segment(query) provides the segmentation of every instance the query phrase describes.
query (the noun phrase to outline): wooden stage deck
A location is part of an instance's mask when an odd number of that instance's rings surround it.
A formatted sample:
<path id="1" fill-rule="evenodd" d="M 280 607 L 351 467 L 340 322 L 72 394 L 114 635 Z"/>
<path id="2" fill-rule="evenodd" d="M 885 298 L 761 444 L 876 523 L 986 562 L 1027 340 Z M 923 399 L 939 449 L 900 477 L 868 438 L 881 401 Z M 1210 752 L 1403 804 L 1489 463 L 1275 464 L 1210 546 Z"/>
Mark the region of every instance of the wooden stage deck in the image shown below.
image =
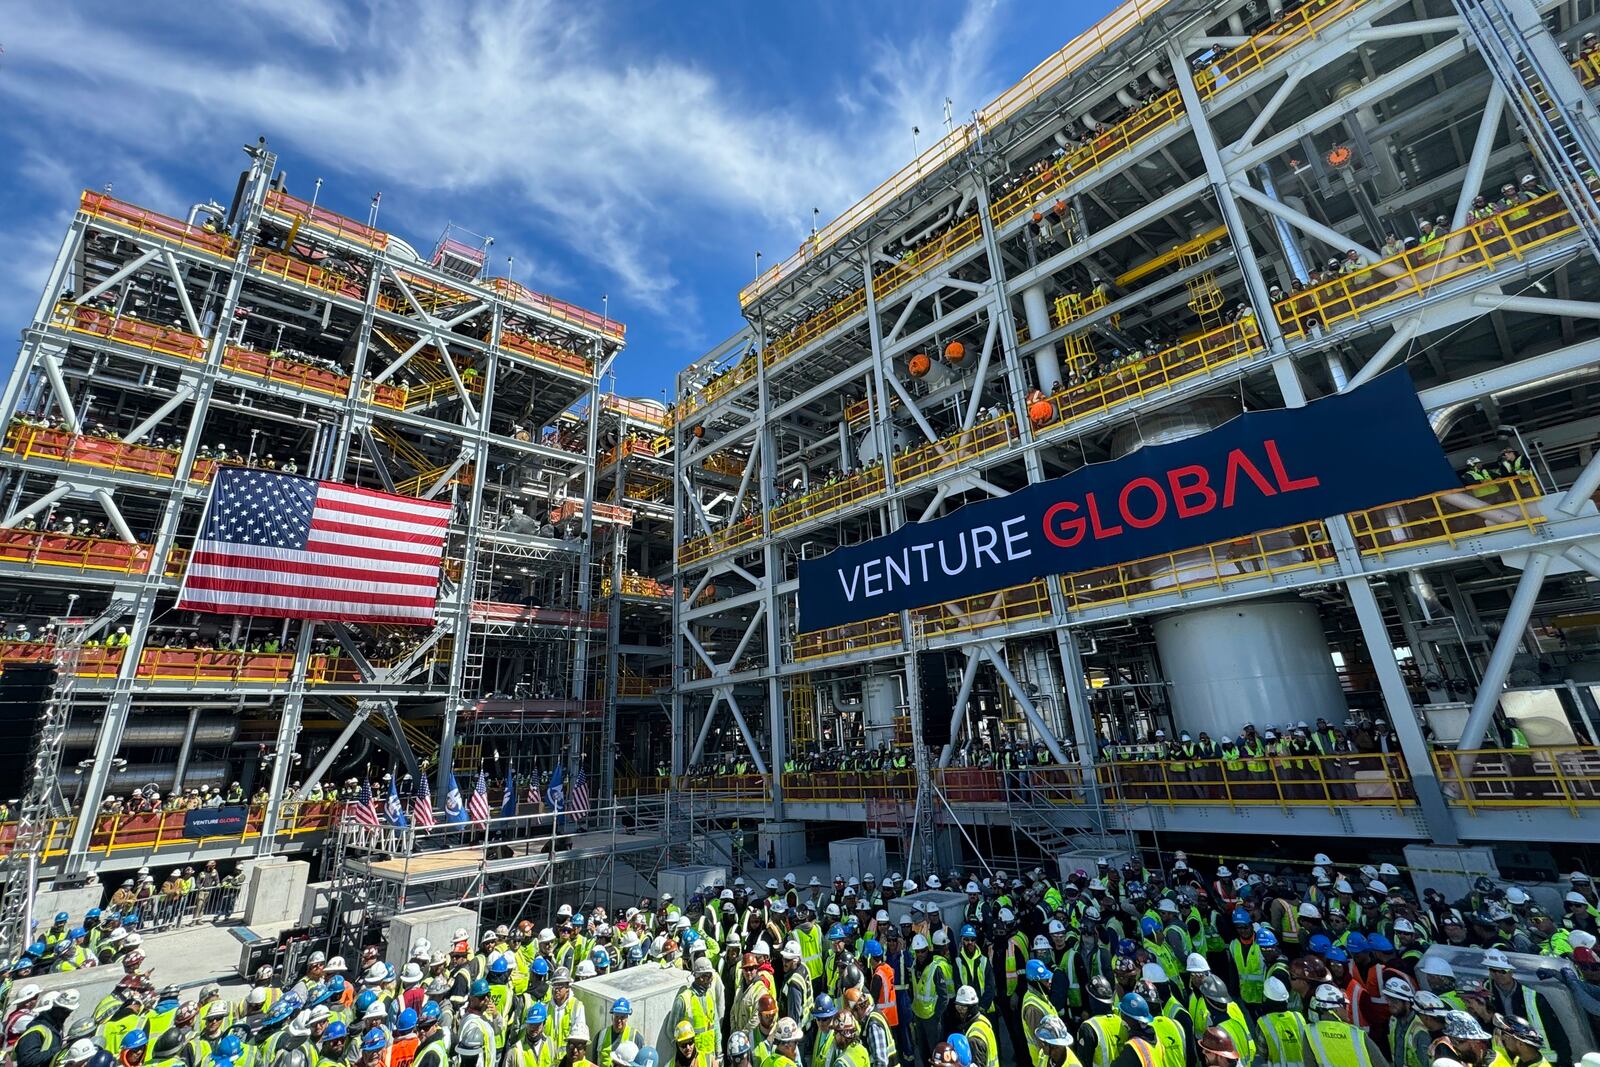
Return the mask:
<path id="1" fill-rule="evenodd" d="M 553 858 L 547 853 L 550 837 L 525 838 L 491 845 L 486 864 L 483 845 L 421 851 L 385 859 L 370 859 L 360 855 L 346 855 L 345 864 L 349 869 L 388 881 L 413 885 L 469 880 L 486 871 L 492 875 L 536 870 L 557 863 L 599 858 L 615 853 L 630 853 L 665 847 L 665 838 L 655 834 L 610 833 L 611 831 L 561 835 L 556 838 L 557 850 Z"/>

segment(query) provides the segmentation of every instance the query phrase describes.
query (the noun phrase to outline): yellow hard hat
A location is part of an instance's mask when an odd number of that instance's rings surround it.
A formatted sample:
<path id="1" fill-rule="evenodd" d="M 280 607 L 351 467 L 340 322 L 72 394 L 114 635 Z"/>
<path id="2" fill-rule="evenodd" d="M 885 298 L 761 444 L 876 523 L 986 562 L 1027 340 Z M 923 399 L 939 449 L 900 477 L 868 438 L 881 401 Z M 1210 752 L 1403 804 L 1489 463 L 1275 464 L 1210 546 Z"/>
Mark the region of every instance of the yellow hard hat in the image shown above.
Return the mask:
<path id="1" fill-rule="evenodd" d="M 685 1020 L 678 1023 L 675 1030 L 675 1041 L 680 1042 L 692 1040 L 695 1038 L 695 1029 L 689 1021 Z"/>

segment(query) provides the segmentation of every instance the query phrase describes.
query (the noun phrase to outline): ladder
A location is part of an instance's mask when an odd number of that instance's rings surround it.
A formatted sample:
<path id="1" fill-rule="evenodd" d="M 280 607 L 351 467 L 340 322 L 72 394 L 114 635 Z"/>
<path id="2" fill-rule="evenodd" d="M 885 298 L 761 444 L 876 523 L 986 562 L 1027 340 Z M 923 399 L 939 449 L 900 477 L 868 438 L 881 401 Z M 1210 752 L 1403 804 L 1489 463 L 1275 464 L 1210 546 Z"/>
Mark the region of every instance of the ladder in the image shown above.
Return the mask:
<path id="1" fill-rule="evenodd" d="M 1185 285 L 1188 296 L 1187 306 L 1196 315 L 1204 329 L 1210 329 L 1220 324 L 1220 312 L 1226 299 L 1216 282 L 1214 274 L 1208 271 L 1186 281 Z M 1179 261 L 1181 267 L 1189 267 L 1206 259 L 1208 245 L 1195 246 L 1191 244 L 1180 249 Z"/>
<path id="2" fill-rule="evenodd" d="M 40 722 L 36 747 L 16 817 L 16 833 L 11 849 L 0 863 L 0 877 L 3 881 L 3 905 L 0 909 L 0 952 L 13 953 L 28 940 L 39 869 L 47 846 L 52 818 L 67 809 L 59 787 L 59 772 L 65 734 L 71 714 L 80 656 L 86 640 L 130 609 L 130 601 L 116 596 L 97 617 L 56 619 L 57 640 L 53 660 L 57 673 Z"/>
<path id="3" fill-rule="evenodd" d="M 1600 259 L 1600 204 L 1597 200 L 1595 162 L 1600 159 L 1600 135 L 1582 111 L 1590 105 L 1578 77 L 1562 59 L 1558 49 L 1529 0 L 1453 0 L 1494 79 L 1503 90 L 1552 186 L 1567 206 L 1594 256 Z M 1520 21 L 1513 15 L 1513 7 L 1523 16 Z"/>

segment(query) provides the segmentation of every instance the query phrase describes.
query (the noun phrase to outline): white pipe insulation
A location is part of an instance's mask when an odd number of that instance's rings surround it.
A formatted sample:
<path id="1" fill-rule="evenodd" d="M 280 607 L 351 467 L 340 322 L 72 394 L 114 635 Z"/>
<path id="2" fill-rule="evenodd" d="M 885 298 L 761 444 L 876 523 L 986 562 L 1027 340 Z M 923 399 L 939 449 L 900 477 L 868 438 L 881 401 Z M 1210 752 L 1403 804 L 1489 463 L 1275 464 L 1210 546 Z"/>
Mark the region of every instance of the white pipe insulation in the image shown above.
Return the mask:
<path id="1" fill-rule="evenodd" d="M 1025 317 L 1031 338 L 1036 339 L 1047 335 L 1053 328 L 1043 285 L 1038 284 L 1022 290 L 1022 298 Z M 1060 364 L 1054 343 L 1039 346 L 1033 353 L 1039 389 L 1048 391 L 1062 382 Z"/>

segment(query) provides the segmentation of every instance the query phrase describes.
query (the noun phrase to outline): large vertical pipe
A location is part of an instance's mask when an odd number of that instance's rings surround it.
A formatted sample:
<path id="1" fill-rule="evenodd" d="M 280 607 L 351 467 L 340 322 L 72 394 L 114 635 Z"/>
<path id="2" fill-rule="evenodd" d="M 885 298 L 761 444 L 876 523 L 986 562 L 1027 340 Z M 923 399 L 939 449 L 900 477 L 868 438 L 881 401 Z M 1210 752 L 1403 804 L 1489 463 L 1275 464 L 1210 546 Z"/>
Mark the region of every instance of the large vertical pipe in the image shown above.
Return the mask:
<path id="1" fill-rule="evenodd" d="M 1043 284 L 1036 284 L 1025 289 L 1021 292 L 1025 316 L 1031 338 L 1035 339 L 1045 336 L 1053 329 Z M 1033 352 L 1038 386 L 1041 390 L 1051 391 L 1062 382 L 1060 365 L 1055 344 L 1040 344 Z"/>
<path id="2" fill-rule="evenodd" d="M 201 710 L 197 705 L 189 713 L 188 725 L 178 753 L 174 776 L 174 792 L 181 792 L 184 779 L 192 751 L 193 740 L 198 724 Z"/>
<path id="3" fill-rule="evenodd" d="M 948 767 L 952 759 L 955 747 L 960 737 L 960 727 L 964 720 L 966 707 L 975 681 L 980 658 L 976 650 L 968 649 L 958 694 L 955 701 L 950 722 L 949 734 L 951 739 L 944 747 L 937 766 L 942 770 Z"/>
<path id="4" fill-rule="evenodd" d="M 1529 555 L 1477 691 L 1469 716 L 1456 747 L 1460 752 L 1480 747 L 1491 723 L 1513 661 L 1521 646 L 1522 638 L 1553 557 L 1547 552 L 1535 551 Z"/>

